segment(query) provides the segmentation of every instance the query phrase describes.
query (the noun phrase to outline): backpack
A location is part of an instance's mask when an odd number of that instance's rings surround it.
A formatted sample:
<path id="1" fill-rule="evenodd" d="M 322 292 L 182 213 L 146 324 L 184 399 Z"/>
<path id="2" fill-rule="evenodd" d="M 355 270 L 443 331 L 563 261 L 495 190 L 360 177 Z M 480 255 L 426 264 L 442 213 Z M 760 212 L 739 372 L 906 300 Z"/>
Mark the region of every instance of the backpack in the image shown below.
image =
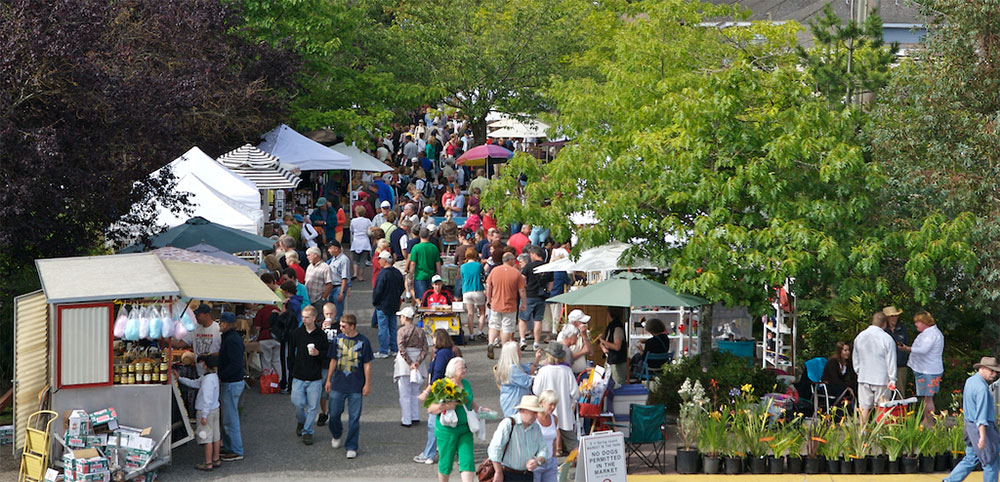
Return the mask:
<path id="1" fill-rule="evenodd" d="M 290 326 L 294 326 L 294 320 L 291 318 L 295 316 L 291 310 L 287 310 L 283 313 L 276 311 L 271 314 L 269 320 L 269 329 L 272 338 L 279 342 L 284 342 L 288 333 Z"/>
<path id="2" fill-rule="evenodd" d="M 421 189 L 421 194 L 427 199 L 434 199 L 434 188 L 432 184 L 429 180 L 423 180 L 423 185 Z"/>

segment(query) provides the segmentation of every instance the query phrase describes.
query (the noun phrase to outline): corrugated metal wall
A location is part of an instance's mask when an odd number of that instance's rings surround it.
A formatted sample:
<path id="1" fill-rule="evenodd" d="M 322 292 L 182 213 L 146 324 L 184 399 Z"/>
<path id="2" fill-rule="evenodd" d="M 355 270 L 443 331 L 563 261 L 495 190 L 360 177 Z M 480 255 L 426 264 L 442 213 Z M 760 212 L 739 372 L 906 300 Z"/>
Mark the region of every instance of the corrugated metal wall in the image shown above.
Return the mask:
<path id="1" fill-rule="evenodd" d="M 48 306 L 41 290 L 15 298 L 14 306 L 15 334 L 14 387 L 15 391 L 14 408 L 15 441 L 14 448 L 15 453 L 23 448 L 25 429 L 28 417 L 38 409 L 38 394 L 48 384 L 49 365 L 48 346 Z"/>
<path id="2" fill-rule="evenodd" d="M 59 310 L 60 321 L 59 344 L 60 356 L 59 367 L 60 373 L 59 382 L 61 387 L 109 382 L 110 372 L 111 305 L 86 307 L 64 307 Z"/>

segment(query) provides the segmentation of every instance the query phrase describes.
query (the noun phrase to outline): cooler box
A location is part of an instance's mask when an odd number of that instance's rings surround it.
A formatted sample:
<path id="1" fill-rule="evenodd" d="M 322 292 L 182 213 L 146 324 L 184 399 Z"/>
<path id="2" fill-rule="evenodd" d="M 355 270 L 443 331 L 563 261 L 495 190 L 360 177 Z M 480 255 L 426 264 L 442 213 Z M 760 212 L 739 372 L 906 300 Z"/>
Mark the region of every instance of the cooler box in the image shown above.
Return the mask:
<path id="1" fill-rule="evenodd" d="M 649 392 L 645 385 L 641 384 L 629 384 L 613 388 L 608 395 L 608 401 L 615 418 L 616 430 L 623 432 L 626 437 L 630 435 L 629 418 L 630 407 L 632 404 L 645 405 L 648 398 Z"/>
<path id="2" fill-rule="evenodd" d="M 752 367 L 754 361 L 755 341 L 738 341 L 718 340 L 718 350 L 731 353 L 739 357 L 747 359 L 748 366 Z"/>

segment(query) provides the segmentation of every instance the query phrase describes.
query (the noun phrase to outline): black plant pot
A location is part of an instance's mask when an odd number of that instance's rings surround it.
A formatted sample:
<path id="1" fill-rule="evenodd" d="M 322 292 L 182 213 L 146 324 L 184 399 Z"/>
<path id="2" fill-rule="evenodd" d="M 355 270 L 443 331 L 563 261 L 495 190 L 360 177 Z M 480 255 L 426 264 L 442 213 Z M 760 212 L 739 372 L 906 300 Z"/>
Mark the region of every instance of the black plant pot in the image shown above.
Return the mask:
<path id="1" fill-rule="evenodd" d="M 827 471 L 830 474 L 840 474 L 841 463 L 840 459 L 834 458 L 826 459 Z"/>
<path id="2" fill-rule="evenodd" d="M 952 456 L 951 465 L 951 469 L 953 469 L 961 462 L 964 457 L 964 452 L 960 452 L 958 453 L 953 453 Z"/>
<path id="3" fill-rule="evenodd" d="M 841 474 L 854 474 L 854 468 L 853 459 L 847 457 L 843 457 L 841 461 Z"/>
<path id="4" fill-rule="evenodd" d="M 901 460 L 902 474 L 912 474 L 917 472 L 918 463 L 918 459 L 915 457 L 903 457 Z"/>
<path id="5" fill-rule="evenodd" d="M 934 467 L 935 472 L 941 472 L 950 471 L 951 465 L 951 453 L 942 453 L 935 456 Z"/>
<path id="6" fill-rule="evenodd" d="M 703 472 L 706 474 L 715 474 L 719 473 L 721 464 L 721 459 L 718 457 L 704 456 L 702 460 L 703 464 Z"/>
<path id="7" fill-rule="evenodd" d="M 676 469 L 679 474 L 693 474 L 698 472 L 698 463 L 700 459 L 700 454 L 695 450 L 678 450 L 675 460 L 675 465 Z"/>
<path id="8" fill-rule="evenodd" d="M 934 470 L 935 461 L 933 456 L 921 455 L 919 458 L 919 472 L 924 473 L 932 473 Z"/>
<path id="9" fill-rule="evenodd" d="M 727 457 L 724 459 L 725 471 L 726 474 L 741 474 L 743 471 L 743 459 L 738 457 Z"/>
<path id="10" fill-rule="evenodd" d="M 786 458 L 786 473 L 793 474 L 803 473 L 803 459 L 800 457 L 792 457 L 790 456 Z"/>
<path id="11" fill-rule="evenodd" d="M 768 472 L 768 467 L 767 460 L 763 457 L 750 457 L 750 465 L 751 473 L 756 474 L 764 474 Z"/>
<path id="12" fill-rule="evenodd" d="M 852 463 L 854 470 L 854 474 L 864 474 L 868 473 L 868 460 L 864 457 L 859 458 L 855 458 Z"/>
<path id="13" fill-rule="evenodd" d="M 888 461 L 886 467 L 886 473 L 891 474 L 900 474 L 900 460 L 898 459 L 896 460 Z"/>
<path id="14" fill-rule="evenodd" d="M 807 457 L 805 460 L 804 469 L 806 474 L 819 474 L 821 469 L 821 459 L 817 457 Z M 791 462 L 790 464 L 789 464 L 791 469 Z"/>
<path id="15" fill-rule="evenodd" d="M 769 474 L 784 474 L 784 457 L 767 456 L 767 461 L 769 469 Z"/>
<path id="16" fill-rule="evenodd" d="M 888 460 L 887 456 L 883 455 L 877 456 L 869 456 L 870 460 L 869 466 L 870 468 L 870 473 L 875 474 L 885 474 Z"/>

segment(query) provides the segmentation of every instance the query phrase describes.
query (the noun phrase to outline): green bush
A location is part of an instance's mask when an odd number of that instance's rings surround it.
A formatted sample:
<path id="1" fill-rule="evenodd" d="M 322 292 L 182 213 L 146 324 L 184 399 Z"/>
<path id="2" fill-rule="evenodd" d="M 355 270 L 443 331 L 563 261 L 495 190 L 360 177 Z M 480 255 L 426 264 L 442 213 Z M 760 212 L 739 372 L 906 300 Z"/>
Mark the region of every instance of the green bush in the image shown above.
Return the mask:
<path id="1" fill-rule="evenodd" d="M 774 374 L 757 367 L 749 367 L 747 359 L 738 357 L 728 352 L 712 351 L 712 364 L 708 371 L 703 372 L 698 357 L 685 358 L 676 364 L 665 365 L 663 374 L 658 378 L 659 382 L 649 396 L 649 403 L 655 404 L 664 403 L 668 410 L 674 413 L 678 412 L 680 401 L 678 390 L 686 377 L 694 381 L 698 379 L 705 388 L 708 397 L 712 402 L 713 408 L 728 401 L 730 390 L 739 388 L 749 383 L 753 388 L 753 395 L 758 396 L 772 392 L 785 392 L 785 387 L 778 380 Z"/>

